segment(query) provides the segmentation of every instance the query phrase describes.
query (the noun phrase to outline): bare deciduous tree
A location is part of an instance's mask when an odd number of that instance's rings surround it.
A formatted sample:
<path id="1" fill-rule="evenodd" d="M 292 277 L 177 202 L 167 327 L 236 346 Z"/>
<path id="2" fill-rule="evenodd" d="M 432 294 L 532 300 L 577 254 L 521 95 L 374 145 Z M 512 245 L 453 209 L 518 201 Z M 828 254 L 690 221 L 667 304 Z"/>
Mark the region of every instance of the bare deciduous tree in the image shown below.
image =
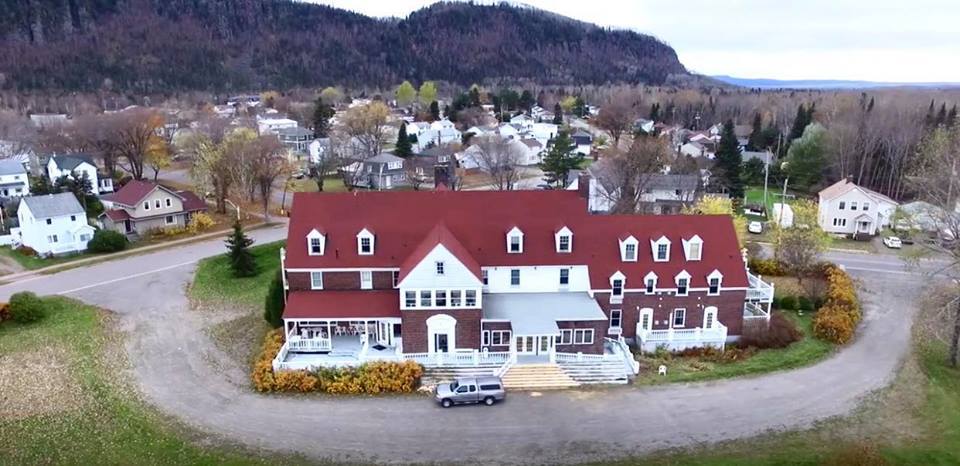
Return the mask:
<path id="1" fill-rule="evenodd" d="M 376 156 L 381 152 L 384 145 L 390 138 L 387 120 L 390 110 L 381 102 L 376 101 L 369 104 L 352 108 L 345 112 L 340 120 L 340 128 L 343 133 L 351 138 L 351 144 L 356 144 L 366 158 Z"/>
<path id="2" fill-rule="evenodd" d="M 634 213 L 641 211 L 643 195 L 653 176 L 658 175 L 671 155 L 670 149 L 662 138 L 643 137 L 635 139 L 627 151 L 614 151 L 598 163 L 593 171 L 597 177 L 597 181 L 604 188 L 597 191 L 610 207 L 612 213 Z"/>
<path id="3" fill-rule="evenodd" d="M 479 166 L 479 168 L 490 176 L 490 186 L 496 190 L 514 190 L 522 172 L 517 167 L 523 160 L 524 149 L 518 141 L 501 137 L 497 135 L 482 135 L 474 139 L 474 144 L 468 150 Z"/>
<path id="4" fill-rule="evenodd" d="M 630 130 L 636 118 L 636 111 L 631 100 L 623 96 L 623 97 L 612 100 L 601 108 L 595 120 L 595 124 L 602 129 L 606 130 L 614 140 L 614 147 L 618 147 L 622 135 Z"/>

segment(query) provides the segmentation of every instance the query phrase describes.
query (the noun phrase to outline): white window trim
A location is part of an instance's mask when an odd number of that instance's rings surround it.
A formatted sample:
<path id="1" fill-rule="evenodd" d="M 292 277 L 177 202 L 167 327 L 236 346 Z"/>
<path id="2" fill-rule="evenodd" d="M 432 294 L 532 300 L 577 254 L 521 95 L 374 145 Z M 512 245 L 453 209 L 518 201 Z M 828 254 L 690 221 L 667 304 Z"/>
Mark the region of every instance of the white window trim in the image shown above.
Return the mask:
<path id="1" fill-rule="evenodd" d="M 648 295 L 652 295 L 656 293 L 656 290 L 658 282 L 658 276 L 654 272 L 650 272 L 644 277 L 643 290 L 644 288 L 644 293 Z M 648 292 L 647 289 L 647 282 L 652 279 L 653 281 L 653 289 Z"/>
<path id="2" fill-rule="evenodd" d="M 368 290 L 373 289 L 373 280 L 372 271 L 366 270 L 360 272 L 360 288 L 364 290 Z M 367 280 L 363 279 L 366 277 L 370 278 Z"/>
<path id="3" fill-rule="evenodd" d="M 589 345 L 594 343 L 594 329 L 573 329 L 573 344 L 578 345 Z M 577 334 L 582 335 L 582 341 L 578 342 Z M 589 336 L 589 340 L 585 337 Z"/>
<path id="4" fill-rule="evenodd" d="M 683 270 L 675 276 L 675 284 L 677 288 L 676 295 L 679 296 L 688 296 L 690 291 L 691 285 L 691 276 L 687 271 Z M 685 289 L 683 293 L 681 293 L 680 288 L 680 280 L 686 279 L 686 285 Z"/>
<path id="5" fill-rule="evenodd" d="M 306 237 L 307 243 L 307 247 L 308 255 L 315 256 L 323 256 L 325 249 L 325 235 L 321 233 L 315 229 L 313 229 L 308 233 Z M 311 241 L 313 239 L 319 239 L 319 253 L 313 252 Z"/>
<path id="6" fill-rule="evenodd" d="M 311 271 L 310 274 L 310 284 L 311 290 L 323 290 L 323 271 Z M 319 277 L 319 286 L 316 285 L 315 277 Z"/>
<path id="7" fill-rule="evenodd" d="M 374 255 L 375 251 L 375 236 L 368 230 L 365 228 L 357 234 L 357 249 L 358 255 L 363 255 L 365 256 Z M 369 239 L 370 245 L 370 252 L 363 252 L 362 243 L 362 239 Z"/>
<path id="8" fill-rule="evenodd" d="M 611 309 L 610 314 L 610 323 L 609 327 L 612 329 L 622 329 L 623 320 L 623 316 L 622 309 Z M 617 325 L 614 325 L 614 312 L 619 313 L 618 321 Z"/>
<path id="9" fill-rule="evenodd" d="M 707 276 L 707 294 L 711 296 L 715 296 L 719 295 L 722 288 L 723 275 L 717 270 L 715 270 Z M 717 279 L 717 292 L 710 292 L 710 283 L 712 279 Z"/>
<path id="10" fill-rule="evenodd" d="M 489 343 L 487 343 L 487 346 L 509 346 L 512 340 L 512 330 L 486 330 L 483 332 L 487 332 L 490 334 Z M 495 336 L 499 336 L 500 343 L 495 343 Z"/>
<path id="11" fill-rule="evenodd" d="M 609 278 L 611 288 L 610 299 L 610 303 L 618 303 L 622 302 L 626 289 L 626 277 L 619 270 Z M 620 289 L 620 293 L 618 294 L 615 293 L 616 289 L 614 284 L 618 279 L 621 284 Z"/>
<path id="12" fill-rule="evenodd" d="M 670 262 L 670 251 L 671 243 L 669 239 L 665 236 L 661 236 L 661 237 L 651 241 L 651 252 L 654 262 Z M 666 245 L 666 257 L 662 259 L 658 258 L 659 246 L 661 245 Z"/>
<path id="13" fill-rule="evenodd" d="M 567 227 L 565 226 L 555 233 L 555 244 L 557 253 L 568 253 L 572 252 L 573 238 L 573 232 Z M 562 250 L 561 246 L 561 238 L 567 238 L 567 248 Z"/>
<path id="14" fill-rule="evenodd" d="M 621 262 L 637 262 L 639 253 L 639 243 L 637 239 L 633 235 L 619 241 L 621 256 Z M 627 257 L 627 245 L 634 245 L 634 251 L 632 259 Z"/>
<path id="15" fill-rule="evenodd" d="M 561 268 L 559 272 L 558 284 L 561 289 L 567 289 L 570 285 L 570 268 Z M 563 283 L 564 272 L 566 272 L 566 283 Z"/>
<path id="16" fill-rule="evenodd" d="M 519 254 L 523 253 L 524 249 L 524 235 L 522 231 L 517 227 L 513 227 L 506 235 L 506 240 L 507 242 L 506 247 L 507 253 L 512 254 Z M 518 251 L 512 251 L 511 246 L 513 238 L 518 238 L 519 246 Z"/>
<path id="17" fill-rule="evenodd" d="M 707 306 L 704 310 L 702 325 L 704 329 L 710 329 L 715 328 L 718 321 L 718 309 L 714 306 Z M 712 314 L 713 318 L 713 322 L 708 327 L 708 321 L 707 317 Z"/>
<path id="18" fill-rule="evenodd" d="M 436 261 L 435 264 L 435 269 L 436 275 L 440 276 L 444 276 L 445 274 L 445 263 L 442 261 Z"/>
<path id="19" fill-rule="evenodd" d="M 400 272 L 398 271 L 392 271 L 392 282 L 394 290 L 399 288 L 399 278 Z"/>
<path id="20" fill-rule="evenodd" d="M 518 268 L 516 269 L 515 269 L 511 268 L 509 274 L 510 274 L 509 279 L 511 288 L 512 287 L 518 287 L 522 285 L 522 270 Z M 516 271 L 517 273 L 517 282 L 515 285 L 513 282 L 513 272 Z"/>
<path id="21" fill-rule="evenodd" d="M 673 312 L 671 313 L 670 318 L 670 328 L 685 328 L 686 316 L 686 308 L 675 308 Z M 683 320 L 680 325 L 676 325 L 676 316 L 677 311 L 682 311 Z"/>
<path id="22" fill-rule="evenodd" d="M 555 345 L 569 345 L 573 344 L 573 329 L 560 329 L 560 334 L 557 338 L 556 336 Z"/>
<path id="23" fill-rule="evenodd" d="M 402 297 L 402 304 L 404 309 L 410 309 L 417 308 L 419 303 L 419 293 L 414 290 L 404 290 Z M 407 302 L 408 294 L 413 293 L 413 304 L 411 305 Z"/>
<path id="24" fill-rule="evenodd" d="M 685 257 L 687 261 L 699 261 L 702 259 L 703 247 L 703 241 L 698 235 L 694 235 L 693 237 L 688 240 L 684 239 L 682 241 L 684 249 Z M 695 258 L 692 254 L 694 245 L 698 245 L 697 250 L 698 253 Z"/>

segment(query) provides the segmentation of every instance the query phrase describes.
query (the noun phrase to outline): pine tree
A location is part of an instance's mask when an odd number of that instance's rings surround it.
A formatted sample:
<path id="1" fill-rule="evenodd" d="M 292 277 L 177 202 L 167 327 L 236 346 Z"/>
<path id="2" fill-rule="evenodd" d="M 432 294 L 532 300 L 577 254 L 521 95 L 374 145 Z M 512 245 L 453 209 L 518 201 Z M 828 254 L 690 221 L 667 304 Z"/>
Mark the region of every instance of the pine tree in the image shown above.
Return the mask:
<path id="1" fill-rule="evenodd" d="M 471 107 L 481 107 L 480 90 L 478 85 L 474 84 L 469 90 L 469 102 Z"/>
<path id="2" fill-rule="evenodd" d="M 335 112 L 331 105 L 325 103 L 321 97 L 318 97 L 315 102 L 315 107 L 312 119 L 314 133 L 316 137 L 322 138 L 328 136 L 330 128 L 329 120 L 334 116 Z"/>
<path id="3" fill-rule="evenodd" d="M 406 122 L 403 122 L 400 127 L 394 152 L 398 156 L 404 158 L 409 157 L 412 153 L 412 144 L 407 133 L 407 126 Z"/>
<path id="4" fill-rule="evenodd" d="M 799 106 L 788 136 L 788 142 L 801 137 L 805 128 L 809 123 L 808 116 L 809 116 L 803 103 L 799 105 Z"/>
<path id="5" fill-rule="evenodd" d="M 268 291 L 265 301 L 264 318 L 272 327 L 277 328 L 283 325 L 282 315 L 284 308 L 284 293 L 281 272 L 279 270 L 271 282 Z"/>
<path id="6" fill-rule="evenodd" d="M 958 113 L 957 106 L 958 105 L 954 104 L 949 112 L 947 116 L 946 125 L 950 127 L 957 123 L 957 119 Z"/>
<path id="7" fill-rule="evenodd" d="M 558 101 L 554 107 L 554 113 L 553 124 L 559 125 L 563 125 L 563 111 L 562 107 Z"/>
<path id="8" fill-rule="evenodd" d="M 650 121 L 658 122 L 660 119 L 660 105 L 659 103 L 655 103 L 651 105 L 651 107 L 649 117 Z"/>
<path id="9" fill-rule="evenodd" d="M 573 109 L 573 113 L 582 119 L 588 112 L 589 114 L 588 109 L 586 103 L 582 98 L 578 96 L 575 100 L 574 108 Z"/>
<path id="10" fill-rule="evenodd" d="M 740 175 L 742 163 L 742 154 L 740 153 L 738 141 L 734 129 L 734 125 L 732 120 L 727 120 L 724 124 L 718 150 L 716 153 L 716 166 L 720 172 L 720 177 L 724 185 L 728 190 L 731 199 L 735 201 L 742 199 L 744 194 L 743 182 Z"/>
<path id="11" fill-rule="evenodd" d="M 519 98 L 519 107 L 529 112 L 536 103 L 536 101 L 532 94 L 529 90 L 523 90 Z"/>
<path id="12" fill-rule="evenodd" d="M 584 155 L 576 151 L 576 147 L 572 139 L 566 131 L 560 131 L 557 137 L 553 140 L 552 145 L 540 165 L 545 175 L 544 180 L 550 185 L 562 189 L 566 186 L 568 177 L 571 170 L 578 169 L 584 161 Z"/>
<path id="13" fill-rule="evenodd" d="M 430 103 L 430 116 L 432 121 L 436 121 L 440 120 L 440 110 L 438 102 L 435 100 Z"/>
<path id="14" fill-rule="evenodd" d="M 226 243 L 231 267 L 235 277 L 249 277 L 253 276 L 258 272 L 255 260 L 248 248 L 255 242 L 246 236 L 239 220 L 234 223 L 232 234 L 227 238 Z"/>
<path id="15" fill-rule="evenodd" d="M 947 123 L 947 114 L 946 103 L 944 102 L 941 106 L 936 118 L 936 126 L 941 126 Z"/>
<path id="16" fill-rule="evenodd" d="M 752 151 L 758 151 L 764 148 L 763 137 L 762 118 L 760 114 L 756 113 L 753 120 L 752 127 L 752 131 L 749 137 L 747 148 Z"/>
<path id="17" fill-rule="evenodd" d="M 935 101 L 932 99 L 929 105 L 927 113 L 925 118 L 925 122 L 927 127 L 931 127 L 935 126 Z"/>

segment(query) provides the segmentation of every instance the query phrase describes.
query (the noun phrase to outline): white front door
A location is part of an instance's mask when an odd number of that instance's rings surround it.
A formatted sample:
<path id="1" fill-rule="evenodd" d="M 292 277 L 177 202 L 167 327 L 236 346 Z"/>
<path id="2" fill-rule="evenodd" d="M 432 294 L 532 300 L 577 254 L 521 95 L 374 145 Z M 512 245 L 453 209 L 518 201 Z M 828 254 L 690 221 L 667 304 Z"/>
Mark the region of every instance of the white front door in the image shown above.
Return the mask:
<path id="1" fill-rule="evenodd" d="M 516 348 L 518 354 L 535 354 L 536 349 L 535 342 L 536 337 L 532 336 L 516 336 Z"/>
<path id="2" fill-rule="evenodd" d="M 641 330 L 648 331 L 652 330 L 653 320 L 653 309 L 649 308 L 645 308 L 640 311 L 638 326 Z"/>

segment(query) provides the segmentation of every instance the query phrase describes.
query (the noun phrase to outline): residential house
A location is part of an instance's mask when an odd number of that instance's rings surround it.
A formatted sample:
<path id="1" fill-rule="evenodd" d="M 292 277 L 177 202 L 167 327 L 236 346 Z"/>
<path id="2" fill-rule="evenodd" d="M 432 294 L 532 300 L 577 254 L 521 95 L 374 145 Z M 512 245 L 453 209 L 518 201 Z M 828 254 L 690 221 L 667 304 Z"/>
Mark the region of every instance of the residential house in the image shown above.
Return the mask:
<path id="1" fill-rule="evenodd" d="M 404 159 L 388 153 L 383 153 L 366 159 L 352 167 L 352 170 L 360 170 L 353 173 L 353 182 L 355 186 L 379 190 L 390 189 L 399 186 L 403 186 L 407 184 Z"/>
<path id="2" fill-rule="evenodd" d="M 425 122 L 416 122 L 407 126 L 408 135 L 414 135 L 418 138 L 414 149 L 420 151 L 428 148 L 428 147 L 461 142 L 462 138 L 462 133 L 456 129 L 455 124 L 447 119 L 442 119 L 431 123 Z"/>
<path id="3" fill-rule="evenodd" d="M 525 114 L 520 114 L 511 118 L 509 122 L 510 124 L 515 125 L 522 131 L 529 131 L 537 121 L 529 115 Z"/>
<path id="4" fill-rule="evenodd" d="M 854 237 L 878 235 L 880 229 L 889 225 L 891 216 L 899 204 L 889 197 L 860 186 L 845 178 L 819 192 L 818 220 L 822 229 L 830 233 L 849 235 Z"/>
<path id="5" fill-rule="evenodd" d="M 697 158 L 702 158 L 712 159 L 715 157 L 715 153 L 706 145 L 700 141 L 690 141 L 679 146 L 677 152 L 682 155 Z"/>
<path id="6" fill-rule="evenodd" d="M 372 360 L 413 360 L 428 366 L 469 366 L 500 374 L 517 364 L 556 365 L 565 372 L 581 364 L 601 370 L 612 364 L 620 382 L 638 367 L 628 347 L 631 343 L 647 351 L 711 346 L 719 348 L 740 338 L 745 325 L 766 323 L 774 288 L 748 272 L 729 216 L 684 216 L 590 215 L 584 190 L 510 191 L 442 191 L 426 192 L 366 192 L 337 194 L 295 193 L 285 250 L 281 251 L 282 276 L 287 294 L 283 317 L 285 342 L 273 365 L 278 370 L 357 364 Z"/>
<path id="7" fill-rule="evenodd" d="M 331 143 L 330 138 L 317 138 L 310 142 L 307 147 L 308 154 L 310 163 L 314 164 L 318 164 L 330 153 L 331 147 Z"/>
<path id="8" fill-rule="evenodd" d="M 20 226 L 20 242 L 36 251 L 40 255 L 59 255 L 85 251 L 95 229 L 88 224 L 85 210 L 72 193 L 63 193 L 24 197 L 20 203 L 17 213 Z"/>
<path id="9" fill-rule="evenodd" d="M 195 213 L 207 211 L 207 204 L 193 192 L 184 190 L 177 190 L 152 182 L 133 179 L 116 192 L 102 197 L 105 210 L 99 218 L 104 229 L 113 230 L 129 236 L 143 236 L 151 231 L 186 227 Z"/>
<path id="10" fill-rule="evenodd" d="M 647 119 L 639 118 L 634 122 L 633 129 L 635 131 L 641 131 L 646 134 L 653 134 L 655 127 L 655 122 L 651 120 Z"/>
<path id="11" fill-rule="evenodd" d="M 571 138 L 576 146 L 578 152 L 586 156 L 590 156 L 593 142 L 593 136 L 588 132 L 582 129 L 578 129 L 571 134 Z"/>
<path id="12" fill-rule="evenodd" d="M 30 119 L 33 125 L 41 129 L 52 127 L 62 126 L 70 122 L 66 114 L 40 113 L 30 114 Z"/>
<path id="13" fill-rule="evenodd" d="M 112 177 L 107 174 L 100 173 L 91 155 L 79 153 L 72 153 L 74 154 L 54 155 L 50 157 L 46 165 L 48 177 L 53 183 L 62 176 L 66 176 L 71 179 L 85 174 L 90 181 L 93 195 L 98 195 L 113 192 L 114 190 Z"/>
<path id="14" fill-rule="evenodd" d="M 522 160 L 524 160 L 519 165 L 535 165 L 541 163 L 544 151 L 545 151 L 545 144 L 541 143 L 538 139 L 530 138 L 525 138 L 520 140 L 520 142 L 523 146 L 525 150 Z"/>
<path id="15" fill-rule="evenodd" d="M 20 197 L 29 195 L 30 190 L 29 177 L 23 163 L 15 159 L 0 159 L 0 198 Z"/>
<path id="16" fill-rule="evenodd" d="M 776 158 L 772 152 L 768 151 L 753 151 L 741 150 L 742 162 L 745 163 L 755 159 L 760 160 L 765 166 L 770 164 L 774 162 Z"/>
<path id="17" fill-rule="evenodd" d="M 551 123 L 534 123 L 529 132 L 531 136 L 540 142 L 541 146 L 546 147 L 550 141 L 554 139 L 557 135 L 559 130 L 559 126 Z"/>
<path id="18" fill-rule="evenodd" d="M 697 200 L 701 193 L 701 178 L 695 174 L 648 173 L 641 176 L 634 184 L 640 188 L 637 211 L 649 214 L 662 215 L 679 214 L 683 208 Z M 588 205 L 591 212 L 610 212 L 621 197 L 619 175 L 612 172 L 611 166 L 602 160 L 593 164 L 579 178 L 575 185 L 576 189 L 580 189 L 580 183 L 587 183 Z"/>
<path id="19" fill-rule="evenodd" d="M 291 129 L 299 127 L 297 121 L 287 118 L 277 118 L 269 117 L 267 118 L 258 118 L 257 121 L 258 131 L 260 135 L 269 134 L 279 134 L 280 129 Z"/>

